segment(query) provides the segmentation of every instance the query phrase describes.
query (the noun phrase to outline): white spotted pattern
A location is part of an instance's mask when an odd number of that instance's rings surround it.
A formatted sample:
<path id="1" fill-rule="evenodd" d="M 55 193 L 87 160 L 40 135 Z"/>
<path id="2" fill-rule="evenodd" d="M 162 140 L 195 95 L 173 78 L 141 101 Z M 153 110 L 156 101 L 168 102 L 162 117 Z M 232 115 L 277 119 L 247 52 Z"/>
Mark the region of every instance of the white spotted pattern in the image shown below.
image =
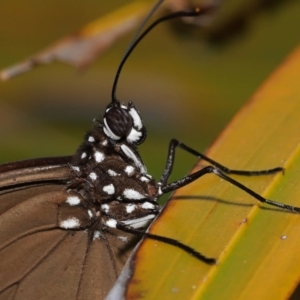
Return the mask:
<path id="1" fill-rule="evenodd" d="M 155 207 L 152 203 L 148 202 L 145 202 L 140 206 L 144 209 L 154 209 Z"/>
<path id="2" fill-rule="evenodd" d="M 139 192 L 134 190 L 135 189 L 125 189 L 123 192 L 123 196 L 127 199 L 138 200 L 143 199 L 146 197 L 140 193 Z"/>
<path id="3" fill-rule="evenodd" d="M 91 220 L 93 216 L 93 214 L 91 210 L 88 210 L 88 213 Z"/>
<path id="4" fill-rule="evenodd" d="M 93 136 L 89 136 L 88 141 L 89 142 L 93 143 L 94 141 L 95 143 L 95 138 Z"/>
<path id="5" fill-rule="evenodd" d="M 69 196 L 66 201 L 69 205 L 74 206 L 80 204 L 80 200 L 81 201 L 79 197 L 77 196 Z"/>
<path id="6" fill-rule="evenodd" d="M 132 174 L 134 171 L 134 167 L 129 165 L 127 166 L 126 167 L 124 171 L 129 175 L 133 175 Z"/>
<path id="7" fill-rule="evenodd" d="M 127 213 L 131 213 L 138 207 L 134 204 L 129 204 L 127 205 L 126 206 L 126 211 Z"/>
<path id="8" fill-rule="evenodd" d="M 63 220 L 60 224 L 60 227 L 66 229 L 71 229 L 78 228 L 80 227 L 80 223 L 78 219 L 74 217 L 72 217 L 68 219 L 64 221 Z"/>
<path id="9" fill-rule="evenodd" d="M 97 174 L 93 172 L 92 171 L 89 175 L 90 179 L 94 181 L 97 179 Z"/>
<path id="10" fill-rule="evenodd" d="M 114 186 L 112 185 L 114 184 L 111 184 L 107 185 L 103 187 L 103 191 L 110 195 L 114 194 L 115 190 Z"/>
<path id="11" fill-rule="evenodd" d="M 109 211 L 109 205 L 107 204 L 103 204 L 102 206 L 101 204 L 101 209 L 106 213 L 110 212 Z"/>
<path id="12" fill-rule="evenodd" d="M 117 222 L 115 219 L 110 219 L 106 221 L 106 225 L 111 228 L 116 228 Z"/>
<path id="13" fill-rule="evenodd" d="M 94 156 L 96 162 L 98 163 L 102 162 L 105 158 L 105 156 L 102 152 L 98 151 L 95 151 Z"/>
<path id="14" fill-rule="evenodd" d="M 144 176 L 141 176 L 140 179 L 142 182 L 149 182 L 150 180 L 150 179 Z"/>
<path id="15" fill-rule="evenodd" d="M 117 176 L 121 174 L 116 173 L 114 170 L 110 169 L 106 172 L 111 176 Z"/>
<path id="16" fill-rule="evenodd" d="M 98 239 L 100 239 L 101 235 L 100 231 L 95 231 L 93 235 L 93 240 Z"/>

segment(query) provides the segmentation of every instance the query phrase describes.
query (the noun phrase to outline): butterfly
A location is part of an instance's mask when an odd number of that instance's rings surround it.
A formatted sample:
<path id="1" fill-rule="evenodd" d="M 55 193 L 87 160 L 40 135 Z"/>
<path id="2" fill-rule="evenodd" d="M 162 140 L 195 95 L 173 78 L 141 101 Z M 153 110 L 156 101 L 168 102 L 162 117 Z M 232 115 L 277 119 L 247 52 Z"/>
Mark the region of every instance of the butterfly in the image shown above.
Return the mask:
<path id="1" fill-rule="evenodd" d="M 0 258 L 0 299 L 100 299 L 105 297 L 114 283 L 130 252 L 130 244 L 136 235 L 157 240 L 177 247 L 205 263 L 212 264 L 216 262 L 215 258 L 208 257 L 176 240 L 151 234 L 144 230 L 161 211 L 162 207 L 157 201 L 160 196 L 190 183 L 207 174 L 212 173 L 240 188 L 260 201 L 279 207 L 300 212 L 300 209 L 263 198 L 255 192 L 228 176 L 228 174 L 247 175 L 261 175 L 281 172 L 282 168 L 259 171 L 230 170 L 177 140 L 171 140 L 165 170 L 157 183 L 148 172 L 138 152 L 138 146 L 145 141 L 147 133 L 139 112 L 133 102 L 125 104 L 116 99 L 115 92 L 120 72 L 127 58 L 142 38 L 154 27 L 161 22 L 182 15 L 199 15 L 199 10 L 188 13 L 179 12 L 157 20 L 135 40 L 120 65 L 113 88 L 112 99 L 106 108 L 102 118 L 94 121 L 93 127 L 85 136 L 83 141 L 74 156 L 36 159 L 7 164 L 0 166 Z M 174 164 L 175 152 L 178 147 L 210 163 L 210 165 L 175 182 L 167 183 Z"/>

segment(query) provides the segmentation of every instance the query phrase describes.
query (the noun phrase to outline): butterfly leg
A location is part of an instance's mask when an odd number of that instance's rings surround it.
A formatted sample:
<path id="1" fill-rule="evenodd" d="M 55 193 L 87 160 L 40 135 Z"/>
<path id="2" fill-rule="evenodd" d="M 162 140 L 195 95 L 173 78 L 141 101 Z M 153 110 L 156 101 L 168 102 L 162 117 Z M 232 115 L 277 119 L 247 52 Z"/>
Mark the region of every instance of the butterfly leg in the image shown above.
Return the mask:
<path id="1" fill-rule="evenodd" d="M 164 186 L 167 182 L 170 175 L 172 171 L 175 157 L 175 152 L 176 146 L 199 158 L 204 160 L 208 162 L 212 165 L 219 169 L 226 174 L 232 174 L 246 176 L 257 176 L 273 174 L 279 172 L 284 172 L 284 168 L 280 167 L 264 170 L 244 171 L 246 170 L 233 170 L 228 168 L 209 158 L 203 154 L 191 148 L 175 139 L 170 140 L 169 148 L 168 157 L 165 169 L 159 182 Z"/>
<path id="2" fill-rule="evenodd" d="M 144 238 L 148 238 L 168 244 L 173 246 L 179 248 L 190 255 L 208 264 L 215 264 L 216 260 L 213 258 L 209 258 L 192 248 L 182 243 L 177 240 L 170 238 L 153 234 L 140 230 L 135 229 L 122 224 L 122 222 L 118 222 L 116 225 L 116 228 L 123 231 L 133 234 L 138 235 Z"/>
<path id="3" fill-rule="evenodd" d="M 196 180 L 204 175 L 213 173 L 214 174 L 230 183 L 244 191 L 262 203 L 266 203 L 270 205 L 282 208 L 294 212 L 300 212 L 300 208 L 267 199 L 258 194 L 244 185 L 228 176 L 222 171 L 218 168 L 214 166 L 207 166 L 202 169 L 183 178 L 179 180 L 161 187 L 161 190 L 163 194 L 168 192 L 173 191 L 186 185 Z"/>

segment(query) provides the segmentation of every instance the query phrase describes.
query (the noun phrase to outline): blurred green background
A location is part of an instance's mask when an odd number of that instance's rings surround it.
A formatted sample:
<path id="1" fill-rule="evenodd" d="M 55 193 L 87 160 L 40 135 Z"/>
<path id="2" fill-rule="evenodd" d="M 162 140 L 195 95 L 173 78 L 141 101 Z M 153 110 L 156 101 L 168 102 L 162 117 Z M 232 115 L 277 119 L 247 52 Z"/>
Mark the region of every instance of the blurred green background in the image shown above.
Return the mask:
<path id="1" fill-rule="evenodd" d="M 126 65 L 120 79 L 118 99 L 125 102 L 132 100 L 140 111 L 148 130 L 148 139 L 140 148 L 141 154 L 148 168 L 149 173 L 158 178 L 164 167 L 169 140 L 174 137 L 202 152 L 210 145 L 238 110 L 293 48 L 298 44 L 300 24 L 300 1 L 274 1 L 274 5 L 249 13 L 244 30 L 220 42 L 211 43 L 197 35 L 178 33 L 168 24 L 162 25 L 150 34 L 136 49 Z M 70 67 L 59 63 L 41 67 L 7 82 L 0 82 L 0 144 L 0 163 L 35 157 L 67 155 L 73 154 L 80 143 L 84 134 L 91 126 L 93 118 L 101 116 L 104 108 L 109 103 L 112 83 L 119 62 L 130 39 L 130 35 L 115 44 L 109 51 L 82 73 Z M 5 68 L 34 54 L 58 39 L 75 31 L 87 23 L 126 4 L 128 1 L 97 1 L 93 0 L 79 1 L 64 0 L 60 1 L 14 0 L 2 1 L 0 5 L 0 68 Z M 246 15 L 252 1 L 231 1 L 225 1 L 221 16 L 222 22 L 232 22 L 231 13 L 237 6 L 242 7 Z M 191 168 L 196 159 L 183 154 L 178 156 L 174 178 L 183 177 Z"/>

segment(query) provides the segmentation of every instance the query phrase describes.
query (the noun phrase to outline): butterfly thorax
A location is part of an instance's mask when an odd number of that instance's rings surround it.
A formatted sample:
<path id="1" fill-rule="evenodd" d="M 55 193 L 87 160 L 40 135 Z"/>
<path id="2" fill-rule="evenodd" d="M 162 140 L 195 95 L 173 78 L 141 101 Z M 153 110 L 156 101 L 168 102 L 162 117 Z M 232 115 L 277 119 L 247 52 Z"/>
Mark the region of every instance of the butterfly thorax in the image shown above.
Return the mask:
<path id="1" fill-rule="evenodd" d="M 92 222 L 101 219 L 101 223 L 109 227 L 114 227 L 116 222 L 123 222 L 122 224 L 129 225 L 135 228 L 143 227 L 156 216 L 160 208 L 156 201 L 160 193 L 159 186 L 151 176 L 147 173 L 146 168 L 142 160 L 137 151 L 137 144 L 140 144 L 145 138 L 146 132 L 139 115 L 132 103 L 129 103 L 128 107 L 118 102 L 116 104 L 112 104 L 107 108 L 102 121 L 95 121 L 93 129 L 86 134 L 84 141 L 73 158 L 71 169 L 73 175 L 69 185 L 68 190 L 73 195 L 78 195 L 81 205 L 85 205 Z"/>

